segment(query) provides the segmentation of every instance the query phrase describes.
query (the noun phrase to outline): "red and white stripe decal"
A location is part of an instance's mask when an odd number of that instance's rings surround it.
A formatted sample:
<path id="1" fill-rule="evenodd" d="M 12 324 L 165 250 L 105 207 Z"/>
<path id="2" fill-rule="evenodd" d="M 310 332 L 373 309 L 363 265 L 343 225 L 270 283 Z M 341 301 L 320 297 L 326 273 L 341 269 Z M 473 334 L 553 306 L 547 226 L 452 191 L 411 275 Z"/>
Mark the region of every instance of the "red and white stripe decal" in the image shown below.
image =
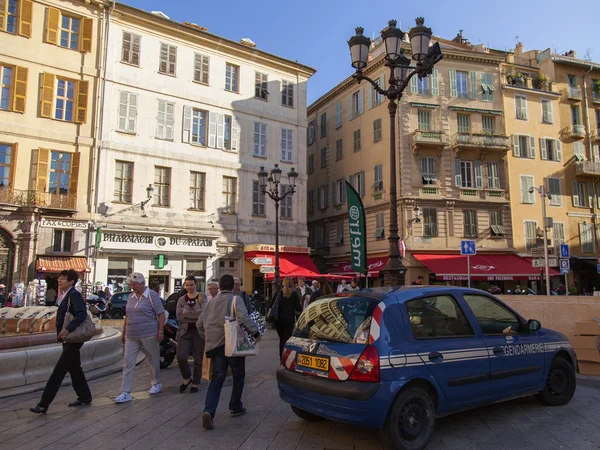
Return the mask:
<path id="1" fill-rule="evenodd" d="M 282 359 L 284 367 L 285 367 L 291 370 L 296 370 L 296 368 L 295 361 L 297 352 L 293 350 L 288 349 L 284 349 L 284 351 Z"/>
<path id="2" fill-rule="evenodd" d="M 357 361 L 356 359 L 347 358 L 341 357 L 330 357 L 330 367 L 329 374 L 328 378 L 338 380 L 344 381 L 348 379 Z"/>
<path id="3" fill-rule="evenodd" d="M 385 304 L 381 301 L 373 313 L 370 330 L 369 344 L 372 344 L 379 339 L 380 335 L 380 326 L 383 314 L 385 308 Z"/>

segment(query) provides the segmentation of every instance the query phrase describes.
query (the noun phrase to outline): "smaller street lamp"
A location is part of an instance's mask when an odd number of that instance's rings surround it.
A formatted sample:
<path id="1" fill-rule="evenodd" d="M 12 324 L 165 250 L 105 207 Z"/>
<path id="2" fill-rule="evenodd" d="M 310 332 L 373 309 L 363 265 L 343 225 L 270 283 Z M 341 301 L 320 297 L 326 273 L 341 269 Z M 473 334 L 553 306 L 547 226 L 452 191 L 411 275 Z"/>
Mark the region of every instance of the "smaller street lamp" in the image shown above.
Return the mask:
<path id="1" fill-rule="evenodd" d="M 140 203 L 140 207 L 142 211 L 142 217 L 146 218 L 147 216 L 145 211 L 145 207 L 148 202 L 153 199 L 154 188 L 152 184 L 149 184 L 147 188 L 146 189 L 147 195 L 147 199 L 143 201 Z"/>

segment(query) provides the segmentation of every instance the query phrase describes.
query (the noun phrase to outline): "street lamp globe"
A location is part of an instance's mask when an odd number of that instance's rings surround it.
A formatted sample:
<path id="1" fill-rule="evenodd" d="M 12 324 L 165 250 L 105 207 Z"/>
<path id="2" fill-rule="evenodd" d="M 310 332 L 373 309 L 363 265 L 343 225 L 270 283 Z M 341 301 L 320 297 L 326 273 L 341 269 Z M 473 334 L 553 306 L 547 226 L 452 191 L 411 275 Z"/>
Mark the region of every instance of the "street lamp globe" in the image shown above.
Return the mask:
<path id="1" fill-rule="evenodd" d="M 147 198 L 149 199 L 153 197 L 154 189 L 152 185 L 153 184 L 149 184 L 147 188 L 146 187 L 147 194 Z"/>
<path id="2" fill-rule="evenodd" d="M 410 66 L 395 66 L 393 70 L 393 76 L 397 83 L 400 83 L 404 81 L 408 76 L 410 70 Z"/>
<path id="3" fill-rule="evenodd" d="M 364 30 L 362 27 L 358 27 L 355 29 L 356 33 L 348 42 L 349 47 L 351 53 L 352 65 L 355 69 L 360 70 L 367 66 L 368 58 L 368 54 L 371 42 L 369 38 L 363 35 Z"/>
<path id="4" fill-rule="evenodd" d="M 261 189 L 265 189 L 267 184 L 267 179 L 269 175 L 264 169 L 264 166 L 260 166 L 260 170 L 257 174 L 257 175 Z"/>
<path id="5" fill-rule="evenodd" d="M 396 20 L 391 20 L 387 23 L 390 25 L 381 32 L 381 36 L 385 44 L 386 52 L 386 57 L 388 61 L 393 61 L 399 58 L 402 54 L 402 42 L 404 34 L 400 29 L 396 27 Z"/>
<path id="6" fill-rule="evenodd" d="M 278 166 L 278 164 L 275 164 L 275 166 L 271 171 L 271 176 L 273 180 L 273 181 L 276 185 L 280 184 L 282 171 Z"/>
<path id="7" fill-rule="evenodd" d="M 411 28 L 409 32 L 409 37 L 411 42 L 412 52 L 412 57 L 415 61 L 420 62 L 424 61 L 428 53 L 430 40 L 433 31 L 429 28 L 424 26 L 424 18 L 419 16 L 416 20 L 416 27 Z"/>
<path id="8" fill-rule="evenodd" d="M 298 173 L 292 168 L 288 174 L 289 184 L 292 189 L 295 189 L 298 176 Z"/>

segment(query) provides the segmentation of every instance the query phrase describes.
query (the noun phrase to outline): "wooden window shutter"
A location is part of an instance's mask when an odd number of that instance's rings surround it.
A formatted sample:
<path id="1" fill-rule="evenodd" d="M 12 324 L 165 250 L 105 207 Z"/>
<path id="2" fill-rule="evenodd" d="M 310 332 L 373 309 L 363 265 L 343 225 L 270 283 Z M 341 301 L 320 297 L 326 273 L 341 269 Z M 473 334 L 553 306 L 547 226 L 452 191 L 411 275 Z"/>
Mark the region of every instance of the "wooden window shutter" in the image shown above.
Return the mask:
<path id="1" fill-rule="evenodd" d="M 453 97 L 457 97 L 457 89 L 456 70 L 454 69 L 449 69 L 450 90 L 450 96 Z"/>
<path id="2" fill-rule="evenodd" d="M 82 27 L 81 32 L 80 51 L 88 53 L 92 51 L 93 22 L 93 19 L 89 18 L 84 18 L 81 23 Z"/>
<path id="3" fill-rule="evenodd" d="M 438 69 L 437 68 L 433 68 L 431 80 L 432 86 L 432 95 L 434 96 L 438 96 L 439 94 L 439 83 L 438 79 L 439 79 L 438 73 Z"/>
<path id="4" fill-rule="evenodd" d="M 6 28 L 5 20 L 6 2 L 8 0 L 0 0 L 0 30 L 5 32 Z"/>
<path id="5" fill-rule="evenodd" d="M 11 154 L 11 163 L 9 181 L 9 187 L 13 189 L 15 188 L 15 178 L 17 165 L 18 155 L 18 143 L 16 143 L 12 145 Z"/>
<path id="6" fill-rule="evenodd" d="M 71 166 L 70 171 L 69 182 L 68 193 L 72 195 L 77 195 L 78 182 L 80 166 L 80 159 L 81 153 L 71 153 Z"/>
<path id="7" fill-rule="evenodd" d="M 25 112 L 26 100 L 27 82 L 28 76 L 28 68 L 20 66 L 15 66 L 15 79 L 13 97 L 13 106 L 12 110 L 15 112 L 24 113 Z"/>
<path id="8" fill-rule="evenodd" d="M 470 89 L 469 98 L 472 99 L 477 99 L 478 94 L 477 91 L 477 79 L 476 72 L 472 71 L 470 73 L 469 71 Z"/>
<path id="9" fill-rule="evenodd" d="M 19 3 L 19 35 L 25 37 L 30 38 L 32 31 L 32 17 L 33 11 L 32 0 L 21 0 Z"/>
<path id="10" fill-rule="evenodd" d="M 55 77 L 53 74 L 44 72 L 42 75 L 42 93 L 41 98 L 40 113 L 42 117 L 48 118 L 52 118 L 54 94 Z"/>
<path id="11" fill-rule="evenodd" d="M 519 135 L 515 134 L 513 136 L 513 155 L 516 157 L 520 157 L 521 155 L 519 143 Z"/>
<path id="12" fill-rule="evenodd" d="M 76 122 L 83 124 L 86 123 L 87 115 L 87 106 L 89 85 L 89 81 L 78 81 L 77 86 L 77 107 Z"/>
<path id="13" fill-rule="evenodd" d="M 38 148 L 38 153 L 36 171 L 36 184 L 35 184 L 37 192 L 46 192 L 48 183 L 50 153 L 51 153 L 49 149 Z"/>
<path id="14" fill-rule="evenodd" d="M 184 116 L 183 114 L 183 118 L 182 143 L 190 143 L 191 136 L 192 122 L 192 106 L 184 106 L 183 110 Z"/>
<path id="15" fill-rule="evenodd" d="M 58 31 L 61 14 L 59 9 L 49 7 L 47 8 L 46 25 L 46 43 L 58 45 Z"/>

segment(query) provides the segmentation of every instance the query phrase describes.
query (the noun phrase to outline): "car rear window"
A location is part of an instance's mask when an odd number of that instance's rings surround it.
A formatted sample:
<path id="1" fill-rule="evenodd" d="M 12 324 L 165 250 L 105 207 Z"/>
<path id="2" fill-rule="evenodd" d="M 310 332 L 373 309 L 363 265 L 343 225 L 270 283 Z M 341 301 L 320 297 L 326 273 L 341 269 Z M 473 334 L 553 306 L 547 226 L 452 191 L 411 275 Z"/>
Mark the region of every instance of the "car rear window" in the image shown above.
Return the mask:
<path id="1" fill-rule="evenodd" d="M 380 300 L 371 298 L 353 296 L 351 297 L 333 297 L 321 299 L 311 304 L 304 310 L 299 319 L 294 333 L 295 337 L 330 341 L 344 343 L 359 343 L 364 344 L 368 343 L 369 333 L 373 313 Z"/>

